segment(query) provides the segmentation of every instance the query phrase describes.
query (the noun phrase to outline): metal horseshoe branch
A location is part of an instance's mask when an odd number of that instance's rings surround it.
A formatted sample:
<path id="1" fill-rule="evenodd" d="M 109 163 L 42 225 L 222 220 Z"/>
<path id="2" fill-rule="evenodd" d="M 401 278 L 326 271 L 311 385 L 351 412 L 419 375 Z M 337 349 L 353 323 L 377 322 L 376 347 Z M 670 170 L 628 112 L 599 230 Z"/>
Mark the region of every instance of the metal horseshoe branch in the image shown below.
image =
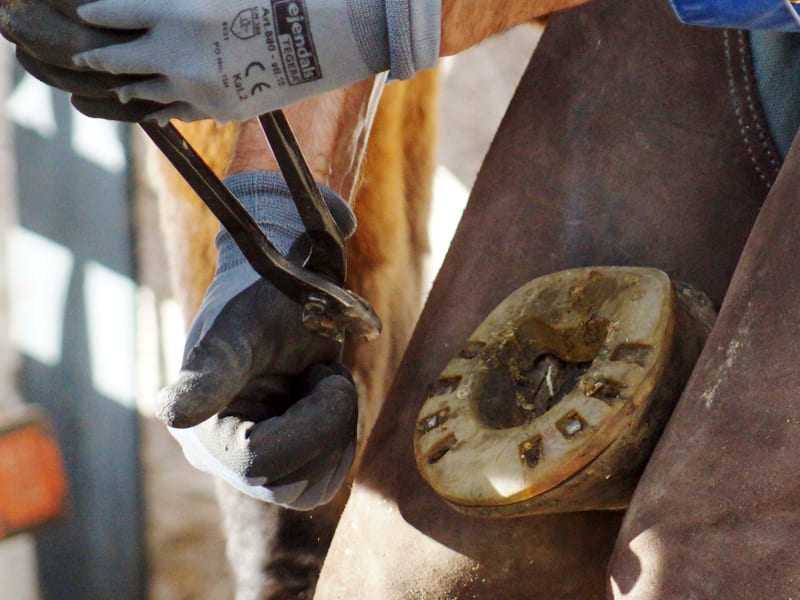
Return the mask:
<path id="1" fill-rule="evenodd" d="M 343 237 L 323 198 L 283 112 L 279 110 L 262 115 L 259 120 L 311 241 L 311 252 L 302 265 L 291 261 L 280 254 L 244 208 L 178 130 L 171 124 L 140 123 L 143 129 L 231 235 L 247 260 L 257 273 L 272 283 L 285 295 L 303 307 L 303 323 L 309 329 L 321 335 L 343 341 L 347 333 L 369 340 L 378 336 L 381 330 L 379 317 L 368 303 L 353 292 L 342 287 L 346 276 L 346 257 Z"/>

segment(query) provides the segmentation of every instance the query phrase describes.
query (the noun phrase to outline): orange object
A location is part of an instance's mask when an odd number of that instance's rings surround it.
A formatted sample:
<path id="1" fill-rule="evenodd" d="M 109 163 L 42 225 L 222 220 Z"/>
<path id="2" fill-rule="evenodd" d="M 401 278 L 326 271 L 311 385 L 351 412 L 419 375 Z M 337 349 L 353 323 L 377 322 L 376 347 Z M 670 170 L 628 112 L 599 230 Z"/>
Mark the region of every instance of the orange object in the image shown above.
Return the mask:
<path id="1" fill-rule="evenodd" d="M 61 453 L 46 416 L 41 410 L 27 405 L 17 409 L 0 413 L 0 539 L 41 525 L 62 515 L 64 511 L 67 486 Z"/>

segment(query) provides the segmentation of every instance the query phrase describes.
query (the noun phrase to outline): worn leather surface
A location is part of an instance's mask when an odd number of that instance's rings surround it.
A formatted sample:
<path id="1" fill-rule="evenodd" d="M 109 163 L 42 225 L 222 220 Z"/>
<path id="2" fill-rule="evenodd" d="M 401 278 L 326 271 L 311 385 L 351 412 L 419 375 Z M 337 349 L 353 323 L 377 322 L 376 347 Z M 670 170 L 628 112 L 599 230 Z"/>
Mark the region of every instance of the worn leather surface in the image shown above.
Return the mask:
<path id="1" fill-rule="evenodd" d="M 588 513 L 503 520 L 485 520 L 460 516 L 439 499 L 416 472 L 411 435 L 426 389 L 486 314 L 511 291 L 535 277 L 570 267 L 605 264 L 654 266 L 707 292 L 717 304 L 721 302 L 743 246 L 779 163 L 754 96 L 745 36 L 738 34 L 681 27 L 662 0 L 607 0 L 552 18 L 487 158 L 449 254 L 435 284 L 365 455 L 364 465 L 338 528 L 318 588 L 316 599 L 359 598 L 595 599 L 605 596 L 607 562 L 621 518 L 618 513 Z"/>
<path id="2" fill-rule="evenodd" d="M 734 276 L 714 330 L 640 484 L 625 519 L 610 570 L 612 597 L 639 600 L 664 600 L 672 598 L 762 600 L 800 598 L 800 562 L 796 553 L 800 530 L 800 482 L 796 476 L 800 455 L 800 288 L 797 258 L 800 254 L 800 143 L 796 137 L 785 165 L 754 226 Z"/>

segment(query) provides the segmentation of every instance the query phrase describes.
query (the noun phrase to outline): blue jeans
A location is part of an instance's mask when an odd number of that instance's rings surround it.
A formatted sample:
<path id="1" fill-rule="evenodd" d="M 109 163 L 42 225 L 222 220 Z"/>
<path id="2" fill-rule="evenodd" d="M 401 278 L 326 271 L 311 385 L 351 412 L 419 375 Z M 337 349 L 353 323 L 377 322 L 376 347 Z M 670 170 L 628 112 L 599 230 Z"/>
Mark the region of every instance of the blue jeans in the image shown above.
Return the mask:
<path id="1" fill-rule="evenodd" d="M 774 140 L 782 157 L 786 156 L 792 141 L 800 126 L 800 33 L 787 33 L 767 31 L 752 31 L 750 36 L 754 67 L 761 103 Z"/>

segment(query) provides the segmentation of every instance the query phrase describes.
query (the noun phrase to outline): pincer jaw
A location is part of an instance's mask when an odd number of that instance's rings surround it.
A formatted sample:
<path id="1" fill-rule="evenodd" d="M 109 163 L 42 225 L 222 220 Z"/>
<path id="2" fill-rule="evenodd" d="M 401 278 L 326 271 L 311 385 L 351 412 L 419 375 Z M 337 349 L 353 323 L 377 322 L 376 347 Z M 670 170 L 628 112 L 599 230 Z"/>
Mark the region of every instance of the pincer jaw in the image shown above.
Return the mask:
<path id="1" fill-rule="evenodd" d="M 370 304 L 352 291 L 341 289 L 341 297 L 334 300 L 319 294 L 310 294 L 303 306 L 302 322 L 307 329 L 317 334 L 343 343 L 347 335 L 369 341 L 376 339 L 382 331 L 382 322 Z"/>

